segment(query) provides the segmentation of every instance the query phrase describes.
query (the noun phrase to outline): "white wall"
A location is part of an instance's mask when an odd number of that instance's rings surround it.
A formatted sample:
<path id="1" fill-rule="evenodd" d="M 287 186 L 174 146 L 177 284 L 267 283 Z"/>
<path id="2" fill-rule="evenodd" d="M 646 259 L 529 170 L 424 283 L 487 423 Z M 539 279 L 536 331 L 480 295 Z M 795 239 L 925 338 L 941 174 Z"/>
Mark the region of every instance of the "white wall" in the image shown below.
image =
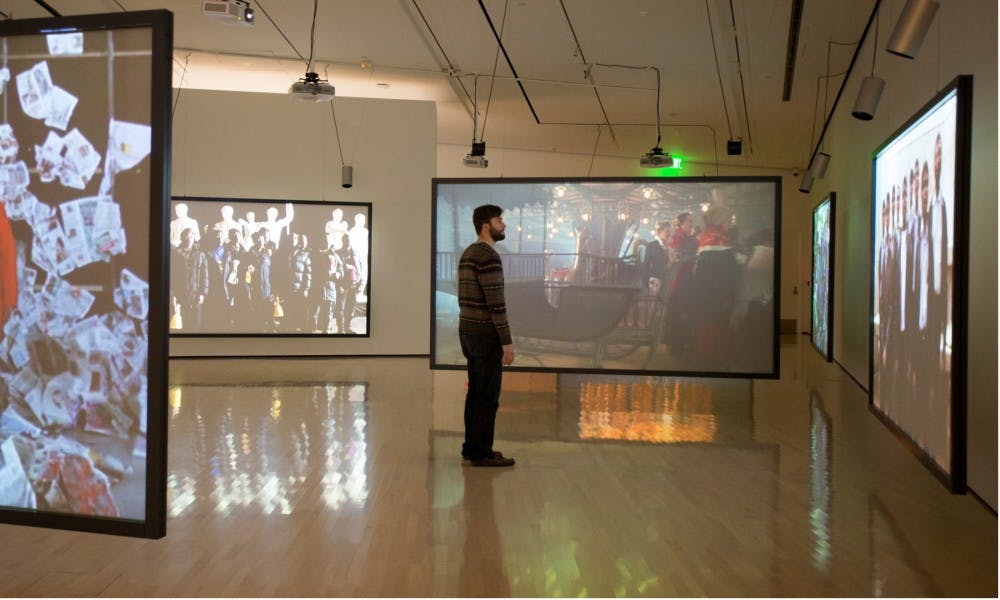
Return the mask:
<path id="1" fill-rule="evenodd" d="M 833 156 L 827 175 L 813 186 L 810 202 L 813 206 L 831 190 L 838 192 L 836 247 L 834 355 L 859 381 L 868 382 L 868 369 L 871 200 L 871 157 L 873 150 L 956 76 L 963 73 L 974 75 L 972 139 L 969 289 L 968 382 L 968 482 L 971 488 L 995 509 L 997 505 L 997 152 L 997 3 L 983 0 L 954 0 L 943 2 L 917 58 L 911 61 L 879 51 L 875 73 L 888 81 L 874 120 L 862 123 L 849 115 L 863 72 L 852 75 L 826 137 L 825 149 Z M 904 5 L 898 2 L 882 2 L 883 41 Z M 870 65 L 872 40 L 867 41 L 858 64 Z M 808 237 L 801 250 L 809 256 Z"/>
<path id="2" fill-rule="evenodd" d="M 335 103 L 345 161 L 354 166 L 354 188 L 341 188 L 341 163 L 329 104 L 296 102 L 284 95 L 183 90 L 177 104 L 173 128 L 172 195 L 189 196 L 371 202 L 372 259 L 369 339 L 239 338 L 171 339 L 170 356 L 257 355 L 426 355 L 429 347 L 430 239 L 431 180 L 435 172 L 436 111 L 433 102 L 340 98 Z"/>

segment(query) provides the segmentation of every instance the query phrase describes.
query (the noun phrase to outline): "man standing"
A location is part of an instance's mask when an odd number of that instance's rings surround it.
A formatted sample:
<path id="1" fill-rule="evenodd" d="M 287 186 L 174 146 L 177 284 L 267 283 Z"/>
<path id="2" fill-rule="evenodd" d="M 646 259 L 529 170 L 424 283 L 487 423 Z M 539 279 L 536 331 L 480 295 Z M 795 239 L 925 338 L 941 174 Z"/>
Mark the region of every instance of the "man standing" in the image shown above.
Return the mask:
<path id="1" fill-rule="evenodd" d="M 313 327 L 309 326 L 308 310 L 309 294 L 312 284 L 312 264 L 307 236 L 303 234 L 294 234 L 295 246 L 290 259 L 291 285 L 291 300 L 289 308 L 290 312 L 289 322 L 291 327 L 308 333 L 312 331 Z"/>
<path id="2" fill-rule="evenodd" d="M 460 312 L 459 333 L 462 350 L 467 360 L 468 384 L 464 413 L 465 433 L 462 456 L 476 466 L 500 467 L 513 465 L 516 461 L 493 450 L 495 420 L 500 396 L 503 366 L 512 364 L 515 354 L 505 308 L 503 266 L 499 255 L 494 248 L 495 242 L 505 239 L 505 227 L 500 206 L 484 205 L 476 208 L 473 213 L 473 223 L 479 238 L 462 253 L 458 268 L 458 289 Z"/>
<path id="3" fill-rule="evenodd" d="M 202 307 L 209 290 L 209 273 L 206 257 L 195 244 L 195 231 L 186 227 L 180 235 L 180 246 L 174 250 L 171 265 L 174 290 L 174 303 L 179 305 L 185 328 L 195 333 L 202 329 Z"/>

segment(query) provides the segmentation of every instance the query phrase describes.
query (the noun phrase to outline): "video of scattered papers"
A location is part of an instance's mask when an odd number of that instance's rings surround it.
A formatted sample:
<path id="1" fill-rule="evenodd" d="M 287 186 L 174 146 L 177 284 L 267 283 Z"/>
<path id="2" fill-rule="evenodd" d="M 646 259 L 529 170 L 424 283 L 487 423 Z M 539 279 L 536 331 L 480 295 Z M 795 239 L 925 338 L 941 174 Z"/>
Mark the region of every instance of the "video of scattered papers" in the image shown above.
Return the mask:
<path id="1" fill-rule="evenodd" d="M 150 156 L 151 29 L 130 30 L 2 37 L 4 62 L 0 75 L 4 121 L 0 126 L 0 470 L 0 507 L 145 520 L 149 306 Z"/>
<path id="2" fill-rule="evenodd" d="M 370 251 L 371 241 L 370 224 L 371 204 L 176 198 L 171 202 L 170 241 L 171 335 L 314 335 L 367 336 L 369 331 Z"/>

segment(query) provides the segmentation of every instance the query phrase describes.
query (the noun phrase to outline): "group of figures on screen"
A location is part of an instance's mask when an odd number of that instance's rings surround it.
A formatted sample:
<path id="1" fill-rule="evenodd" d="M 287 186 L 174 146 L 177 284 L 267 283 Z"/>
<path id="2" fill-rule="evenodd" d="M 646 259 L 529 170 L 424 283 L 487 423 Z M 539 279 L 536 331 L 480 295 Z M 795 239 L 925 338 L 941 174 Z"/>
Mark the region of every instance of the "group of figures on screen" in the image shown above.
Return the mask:
<path id="1" fill-rule="evenodd" d="M 672 222 L 663 221 L 657 224 L 654 239 L 637 247 L 639 272 L 646 285 L 646 296 L 659 299 L 666 310 L 663 322 L 652 326 L 663 326 L 663 339 L 673 356 L 682 357 L 696 370 L 706 367 L 727 370 L 768 370 L 757 365 L 762 362 L 769 366 L 771 330 L 773 326 L 773 277 L 774 249 L 773 230 L 761 230 L 743 238 L 734 223 L 733 211 L 720 204 L 714 204 L 701 214 L 702 225 L 696 225 L 696 218 L 691 212 L 683 212 Z M 753 360 L 755 347 L 764 349 Z"/>
<path id="2" fill-rule="evenodd" d="M 572 205 L 568 199 L 539 208 L 509 208 L 510 234 L 495 245 L 504 265 L 506 283 L 505 298 L 512 334 L 519 349 L 520 366 L 691 372 L 770 373 L 773 368 L 775 239 L 773 225 L 773 187 L 760 186 L 755 195 L 724 189 L 702 202 L 710 188 L 696 189 L 647 213 L 622 211 L 619 206 L 590 204 L 585 199 Z M 575 234 L 562 241 L 549 230 L 543 247 L 523 233 L 552 223 L 575 222 Z M 446 290 L 446 267 L 438 266 L 438 286 Z M 593 192 L 595 183 L 579 184 L 588 193 L 624 193 L 620 190 Z M 450 360 L 461 361 L 460 353 L 442 345 Z M 439 265 L 448 265 L 449 255 L 446 251 L 438 257 Z M 559 251 L 570 243 L 575 243 L 574 252 Z M 439 332 L 438 340 L 453 339 L 446 332 Z M 455 220 L 443 215 L 438 223 L 451 223 Z"/>
<path id="3" fill-rule="evenodd" d="M 369 234 L 366 212 L 360 211 L 353 215 L 353 226 L 344 220 L 344 209 L 335 208 L 325 226 L 323 239 L 313 239 L 295 224 L 294 204 L 286 203 L 284 217 L 274 205 L 266 209 L 266 221 L 257 221 L 253 210 L 236 219 L 232 205 L 221 206 L 219 221 L 201 226 L 188 212 L 187 203 L 174 203 L 175 218 L 170 223 L 171 260 L 170 289 L 172 301 L 170 331 L 181 333 L 255 334 L 292 333 L 366 335 L 367 320 Z"/>
<path id="4" fill-rule="evenodd" d="M 928 398 L 926 405 L 931 413 L 944 415 L 950 407 L 951 296 L 952 267 L 951 250 L 953 243 L 948 237 L 953 216 L 953 202 L 942 183 L 942 140 L 939 134 L 934 142 L 931 162 L 917 159 L 912 166 L 894 174 L 896 179 L 881 200 L 878 217 L 876 266 L 879 282 L 876 301 L 878 334 L 875 342 L 876 392 L 882 409 L 891 415 L 898 415 L 913 397 Z M 921 443 L 933 442 L 933 447 L 943 447 L 943 440 L 928 440 L 929 432 L 913 432 Z"/>

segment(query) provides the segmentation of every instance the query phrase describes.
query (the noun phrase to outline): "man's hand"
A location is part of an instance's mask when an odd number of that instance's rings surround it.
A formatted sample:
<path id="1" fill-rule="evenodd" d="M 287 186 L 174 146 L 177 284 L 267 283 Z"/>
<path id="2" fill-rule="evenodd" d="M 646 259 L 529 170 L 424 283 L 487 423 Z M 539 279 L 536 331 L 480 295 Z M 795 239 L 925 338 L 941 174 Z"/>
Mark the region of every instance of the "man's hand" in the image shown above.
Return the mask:
<path id="1" fill-rule="evenodd" d="M 513 344 L 502 345 L 503 350 L 502 365 L 507 366 L 511 365 L 515 358 L 515 352 Z"/>

